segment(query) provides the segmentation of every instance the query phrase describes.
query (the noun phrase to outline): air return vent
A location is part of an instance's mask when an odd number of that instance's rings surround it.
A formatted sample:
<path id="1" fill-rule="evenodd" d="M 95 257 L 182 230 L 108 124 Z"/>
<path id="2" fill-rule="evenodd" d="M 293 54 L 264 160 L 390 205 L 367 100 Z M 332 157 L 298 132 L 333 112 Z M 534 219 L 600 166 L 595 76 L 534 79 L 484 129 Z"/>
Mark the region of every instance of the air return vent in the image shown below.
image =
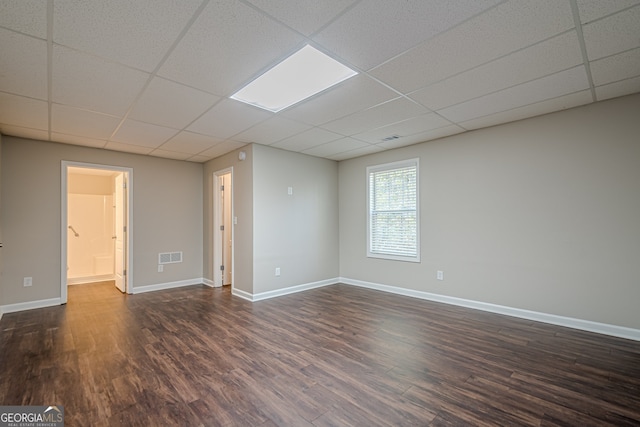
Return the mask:
<path id="1" fill-rule="evenodd" d="M 181 252 L 173 252 L 169 253 L 159 253 L 158 259 L 158 263 L 160 264 L 181 263 L 182 261 L 182 257 L 183 253 Z"/>

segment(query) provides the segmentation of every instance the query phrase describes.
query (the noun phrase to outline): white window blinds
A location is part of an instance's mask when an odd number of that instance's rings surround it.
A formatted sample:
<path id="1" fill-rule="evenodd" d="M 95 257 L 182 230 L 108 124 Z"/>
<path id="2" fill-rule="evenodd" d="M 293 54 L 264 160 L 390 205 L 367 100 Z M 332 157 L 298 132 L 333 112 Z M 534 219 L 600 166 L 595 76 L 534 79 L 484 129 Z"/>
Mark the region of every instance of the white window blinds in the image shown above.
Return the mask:
<path id="1" fill-rule="evenodd" d="M 419 262 L 418 168 L 418 158 L 406 161 L 376 166 L 367 168 L 368 180 L 368 256 L 373 257 Z"/>

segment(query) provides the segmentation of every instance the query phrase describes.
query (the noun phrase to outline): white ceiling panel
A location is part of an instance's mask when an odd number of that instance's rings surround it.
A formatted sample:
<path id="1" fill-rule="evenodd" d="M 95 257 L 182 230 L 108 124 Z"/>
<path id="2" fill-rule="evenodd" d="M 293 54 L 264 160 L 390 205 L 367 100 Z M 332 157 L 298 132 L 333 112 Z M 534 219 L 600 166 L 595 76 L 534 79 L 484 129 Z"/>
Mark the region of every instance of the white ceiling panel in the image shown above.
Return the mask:
<path id="1" fill-rule="evenodd" d="M 409 117 L 413 117 L 425 114 L 428 110 L 420 105 L 403 97 L 401 97 L 379 105 L 353 114 L 344 118 L 330 122 L 322 126 L 325 129 L 348 136 L 363 132 L 369 129 L 373 129 L 403 120 Z"/>
<path id="2" fill-rule="evenodd" d="M 598 86 L 634 77 L 640 75 L 640 48 L 639 48 L 601 59 L 590 63 L 594 85 Z"/>
<path id="3" fill-rule="evenodd" d="M 22 127 L 10 125 L 5 125 L 0 122 L 0 133 L 6 135 L 10 135 L 18 137 L 35 139 L 40 140 L 45 140 L 45 141 L 49 139 L 49 135 L 48 131 Z"/>
<path id="4" fill-rule="evenodd" d="M 405 93 L 413 91 L 456 74 L 470 69 L 536 43 L 570 29 L 574 26 L 570 5 L 568 1 L 546 0 L 514 0 L 502 4 L 430 40 L 373 70 L 371 74 L 384 82 Z"/>
<path id="5" fill-rule="evenodd" d="M 348 137 L 320 145 L 303 151 L 304 154 L 313 155 L 311 156 L 328 157 L 333 156 L 337 154 L 369 146 L 367 143 Z"/>
<path id="6" fill-rule="evenodd" d="M 634 5 L 640 4 L 640 0 L 577 0 L 577 4 L 580 15 L 581 23 L 585 24 L 595 20 L 620 11 Z"/>
<path id="7" fill-rule="evenodd" d="M 357 2 L 357 0 L 297 0 L 294 2 L 275 2 L 271 0 L 247 0 L 251 3 L 284 24 L 305 35 L 309 36 L 327 24 L 351 5 Z"/>
<path id="8" fill-rule="evenodd" d="M 591 61 L 630 49 L 640 47 L 640 6 L 635 7 L 589 24 L 583 26 L 583 31 L 588 57 Z"/>
<path id="9" fill-rule="evenodd" d="M 57 104 L 53 104 L 52 109 L 52 132 L 69 135 L 85 137 L 101 140 L 107 140 L 113 133 L 121 121 L 119 118 L 103 114 Z"/>
<path id="10" fill-rule="evenodd" d="M 113 141 L 122 143 L 131 144 L 147 147 L 156 148 L 162 145 L 177 133 L 176 130 L 169 128 L 131 120 L 126 120 L 111 139 Z"/>
<path id="11" fill-rule="evenodd" d="M 317 126 L 398 97 L 398 93 L 364 75 L 357 75 L 329 90 L 285 110 L 281 114 L 295 120 Z"/>
<path id="12" fill-rule="evenodd" d="M 590 90 L 586 90 L 532 104 L 502 112 L 485 116 L 480 118 L 460 123 L 465 129 L 476 129 L 519 120 L 552 112 L 587 104 L 592 102 L 592 95 Z"/>
<path id="13" fill-rule="evenodd" d="M 149 78 L 148 74 L 128 68 L 124 66 L 62 47 L 54 45 L 53 54 L 53 101 L 57 103 L 75 106 L 98 112 L 122 116 L 124 115 Z"/>
<path id="14" fill-rule="evenodd" d="M 47 102 L 6 93 L 0 92 L 0 124 L 10 125 L 20 127 L 31 128 L 41 130 L 48 130 L 48 107 Z"/>
<path id="15" fill-rule="evenodd" d="M 47 2 L 42 0 L 4 0 L 0 2 L 0 26 L 25 34 L 31 35 L 43 39 L 47 39 Z"/>
<path id="16" fill-rule="evenodd" d="M 394 135 L 404 137 L 429 131 L 451 125 L 451 122 L 434 113 L 430 113 L 382 127 L 358 134 L 352 136 L 355 138 L 370 143 L 381 143 L 386 138 Z"/>
<path id="17" fill-rule="evenodd" d="M 453 2 L 438 2 L 419 0 L 370 0 L 361 2 L 315 36 L 314 40 L 336 53 L 340 57 L 363 70 L 368 70 L 374 66 L 399 54 L 498 3 L 500 0 L 460 0 Z"/>
<path id="18" fill-rule="evenodd" d="M 142 146 L 123 143 L 115 142 L 111 141 L 106 144 L 105 149 L 116 151 L 138 154 L 146 155 L 150 154 L 153 150 L 153 148 Z"/>
<path id="19" fill-rule="evenodd" d="M 351 158 L 356 157 L 362 156 L 379 152 L 386 150 L 383 147 L 375 145 L 367 145 L 367 146 L 359 148 L 328 156 L 326 157 L 329 159 L 339 161 Z"/>
<path id="20" fill-rule="evenodd" d="M 463 122 L 476 118 L 538 102 L 590 88 L 584 67 L 580 66 L 571 69 L 488 95 L 437 111 L 444 117 L 456 123 Z"/>
<path id="21" fill-rule="evenodd" d="M 171 159 L 178 160 L 185 160 L 192 156 L 191 154 L 187 154 L 180 152 L 176 152 L 159 149 L 155 149 L 150 153 L 154 156 Z"/>
<path id="22" fill-rule="evenodd" d="M 191 132 L 183 131 L 173 137 L 160 147 L 161 149 L 176 152 L 187 153 L 192 155 L 197 154 L 213 147 L 224 141 L 220 139 Z"/>
<path id="23" fill-rule="evenodd" d="M 48 95 L 47 90 L 47 48 L 46 41 L 23 35 L 0 28 L 0 91 L 46 100 Z"/>
<path id="24" fill-rule="evenodd" d="M 377 144 L 377 145 L 386 149 L 390 149 L 402 147 L 439 138 L 461 133 L 466 130 L 456 125 L 449 125 L 436 129 L 418 133 L 404 137 L 399 138 Z"/>
<path id="25" fill-rule="evenodd" d="M 236 1 L 210 2 L 159 71 L 159 75 L 219 95 L 229 96 L 243 84 L 257 77 L 258 72 L 272 66 L 294 52 L 303 43 L 303 38 L 289 29 L 241 2 Z"/>
<path id="26" fill-rule="evenodd" d="M 440 109 L 519 84 L 574 67 L 582 63 L 583 59 L 576 31 L 571 31 L 506 56 L 479 67 L 456 75 L 410 94 L 411 98 L 434 110 Z"/>
<path id="27" fill-rule="evenodd" d="M 144 91 L 129 116 L 130 118 L 150 123 L 179 129 L 183 128 L 192 122 L 221 99 L 214 95 L 161 78 L 155 77 Z"/>
<path id="28" fill-rule="evenodd" d="M 601 86 L 595 88 L 597 98 L 599 101 L 635 93 L 640 92 L 640 77 L 637 77 Z"/>
<path id="29" fill-rule="evenodd" d="M 201 153 L 197 156 L 202 158 L 207 160 L 223 155 L 229 152 L 245 146 L 246 144 L 230 140 L 228 140 L 216 145 L 209 149 Z M 192 158 L 195 159 L 196 155 Z"/>
<path id="30" fill-rule="evenodd" d="M 104 140 L 90 138 L 78 136 L 61 134 L 62 133 L 52 133 L 52 139 L 55 139 L 56 142 L 59 142 L 74 145 L 84 146 L 98 148 L 104 148 L 107 142 L 106 139 Z"/>
<path id="31" fill-rule="evenodd" d="M 93 54 L 149 72 L 154 70 L 199 6 L 202 0 L 182 0 L 178 2 L 171 0 L 54 0 L 53 38 L 56 43 Z"/>
<path id="32" fill-rule="evenodd" d="M 238 141 L 253 142 L 266 145 L 270 145 L 276 142 L 310 129 L 310 125 L 305 124 L 279 116 L 274 116 L 235 136 L 234 139 Z"/>
<path id="33" fill-rule="evenodd" d="M 187 129 L 191 131 L 220 138 L 225 139 L 244 131 L 252 126 L 265 120 L 272 116 L 273 114 L 261 109 L 247 105 L 237 101 L 229 99 L 224 99 L 216 105 L 191 125 Z"/>
<path id="34" fill-rule="evenodd" d="M 293 151 L 302 151 L 328 142 L 343 138 L 343 136 L 320 128 L 313 128 L 306 131 L 273 144 L 274 147 L 280 148 Z"/>

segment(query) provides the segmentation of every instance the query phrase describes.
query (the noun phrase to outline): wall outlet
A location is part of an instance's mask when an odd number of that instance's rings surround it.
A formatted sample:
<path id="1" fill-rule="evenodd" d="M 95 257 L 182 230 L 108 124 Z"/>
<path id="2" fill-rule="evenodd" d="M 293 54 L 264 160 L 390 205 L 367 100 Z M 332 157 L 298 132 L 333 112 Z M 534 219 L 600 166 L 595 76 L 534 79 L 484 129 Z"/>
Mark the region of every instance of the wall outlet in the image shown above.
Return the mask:
<path id="1" fill-rule="evenodd" d="M 158 272 L 161 273 L 163 272 L 164 266 L 165 265 L 159 264 L 158 267 Z"/>
<path id="2" fill-rule="evenodd" d="M 275 276 L 280 276 L 281 272 L 281 269 L 278 267 L 276 267 L 275 270 Z"/>
<path id="3" fill-rule="evenodd" d="M 444 279 L 444 275 L 443 271 L 437 271 L 437 280 L 443 281 Z"/>
<path id="4" fill-rule="evenodd" d="M 32 286 L 32 277 L 24 277 L 23 280 L 23 285 L 24 287 L 28 287 Z"/>
<path id="5" fill-rule="evenodd" d="M 293 187 L 289 186 L 287 190 L 289 196 L 292 196 L 293 194 Z"/>

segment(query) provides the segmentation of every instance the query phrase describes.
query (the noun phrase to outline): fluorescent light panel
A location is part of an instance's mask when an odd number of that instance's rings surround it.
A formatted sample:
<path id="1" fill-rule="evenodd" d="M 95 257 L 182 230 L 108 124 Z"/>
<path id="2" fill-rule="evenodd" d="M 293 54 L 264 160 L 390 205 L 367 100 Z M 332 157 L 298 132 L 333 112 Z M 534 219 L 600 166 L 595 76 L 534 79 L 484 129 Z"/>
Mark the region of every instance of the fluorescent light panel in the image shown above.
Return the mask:
<path id="1" fill-rule="evenodd" d="M 357 74 L 358 73 L 314 48 L 307 45 L 284 60 L 231 96 L 230 98 L 274 112 L 280 111 L 341 82 Z"/>

